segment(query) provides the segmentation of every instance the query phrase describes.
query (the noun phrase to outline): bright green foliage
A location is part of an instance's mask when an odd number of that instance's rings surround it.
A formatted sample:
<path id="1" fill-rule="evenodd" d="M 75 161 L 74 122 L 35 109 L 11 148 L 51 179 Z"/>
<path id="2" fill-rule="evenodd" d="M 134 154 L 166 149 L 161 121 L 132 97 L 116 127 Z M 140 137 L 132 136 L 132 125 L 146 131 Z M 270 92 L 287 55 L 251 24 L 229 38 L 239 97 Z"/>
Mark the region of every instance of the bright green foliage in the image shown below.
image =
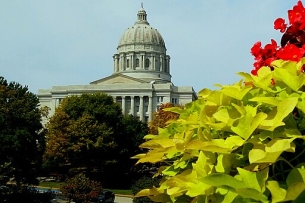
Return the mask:
<path id="1" fill-rule="evenodd" d="M 41 122 L 41 112 L 39 108 L 39 101 L 36 95 L 28 91 L 27 86 L 23 86 L 15 82 L 7 82 L 4 78 L 0 76 L 0 154 L 0 184 L 5 184 L 9 178 L 15 177 L 18 186 L 24 183 L 34 183 L 37 171 L 40 167 L 43 152 L 44 152 L 45 141 L 43 128 Z"/>
<path id="2" fill-rule="evenodd" d="M 274 69 L 272 72 L 269 67 L 262 67 L 258 72 L 258 77 L 245 73 L 238 73 L 245 79 L 231 86 L 221 86 L 220 90 L 213 90 L 204 89 L 199 92 L 199 99 L 186 105 L 183 110 L 174 108 L 166 109 L 180 114 L 179 120 L 170 122 L 164 129 L 159 129 L 159 134 L 155 136 L 147 135 L 148 141 L 140 145 L 140 147 L 149 149 L 148 153 L 137 155 L 138 163 L 149 162 L 153 163 L 162 162 L 157 175 L 162 174 L 161 186 L 140 191 L 137 196 L 148 196 L 156 202 L 184 202 L 199 203 L 208 202 L 223 203 L 232 202 L 236 203 L 243 202 L 280 202 L 289 201 L 300 202 L 305 194 L 305 159 L 303 155 L 305 148 L 304 138 L 305 130 L 305 75 L 299 71 L 305 62 L 304 58 L 300 63 L 277 60 L 273 62 Z"/>
<path id="3" fill-rule="evenodd" d="M 79 174 L 74 177 L 67 180 L 66 184 L 60 187 L 60 190 L 65 197 L 67 197 L 77 203 L 89 203 L 93 201 L 96 201 L 98 197 L 101 193 L 103 189 L 100 183 L 96 181 L 91 180 L 81 173 L 82 174 Z"/>

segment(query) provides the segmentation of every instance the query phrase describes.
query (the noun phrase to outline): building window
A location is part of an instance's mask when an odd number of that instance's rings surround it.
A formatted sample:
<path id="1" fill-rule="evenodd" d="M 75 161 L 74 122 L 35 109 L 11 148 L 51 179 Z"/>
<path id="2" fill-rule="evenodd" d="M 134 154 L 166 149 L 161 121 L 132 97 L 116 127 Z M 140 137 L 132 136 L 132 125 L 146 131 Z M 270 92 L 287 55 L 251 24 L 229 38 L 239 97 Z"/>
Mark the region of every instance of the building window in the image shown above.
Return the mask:
<path id="1" fill-rule="evenodd" d="M 139 106 L 135 106 L 137 107 L 135 108 L 137 113 L 139 112 Z"/>
<path id="2" fill-rule="evenodd" d="M 139 59 L 136 59 L 136 67 L 139 67 Z"/>
<path id="3" fill-rule="evenodd" d="M 172 98 L 171 101 L 172 104 L 174 104 L 174 98 Z"/>
<path id="4" fill-rule="evenodd" d="M 148 70 L 150 63 L 149 59 L 146 59 L 145 62 L 145 68 L 147 68 Z"/>
<path id="5" fill-rule="evenodd" d="M 129 68 L 129 59 L 127 59 L 126 62 L 126 67 Z"/>
<path id="6" fill-rule="evenodd" d="M 148 106 L 145 106 L 144 109 L 145 112 L 148 112 Z"/>

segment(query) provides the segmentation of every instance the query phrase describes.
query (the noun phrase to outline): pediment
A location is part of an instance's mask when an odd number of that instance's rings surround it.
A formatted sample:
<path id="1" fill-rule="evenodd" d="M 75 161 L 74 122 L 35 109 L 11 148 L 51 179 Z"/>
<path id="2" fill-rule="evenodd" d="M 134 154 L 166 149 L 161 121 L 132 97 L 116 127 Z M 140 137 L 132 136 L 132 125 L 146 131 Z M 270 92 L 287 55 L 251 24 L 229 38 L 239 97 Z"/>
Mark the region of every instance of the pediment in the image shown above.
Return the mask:
<path id="1" fill-rule="evenodd" d="M 134 84 L 147 83 L 146 81 L 139 79 L 128 76 L 121 74 L 114 74 L 112 75 L 92 82 L 89 84 L 95 84 L 99 85 L 104 84 Z"/>

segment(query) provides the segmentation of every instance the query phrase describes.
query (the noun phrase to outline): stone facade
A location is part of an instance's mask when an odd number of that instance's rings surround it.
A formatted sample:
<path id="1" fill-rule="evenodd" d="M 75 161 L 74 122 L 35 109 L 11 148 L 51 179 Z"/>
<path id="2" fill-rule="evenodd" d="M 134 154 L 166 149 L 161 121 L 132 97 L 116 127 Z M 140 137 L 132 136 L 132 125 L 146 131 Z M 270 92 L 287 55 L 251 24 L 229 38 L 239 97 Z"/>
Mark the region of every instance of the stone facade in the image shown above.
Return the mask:
<path id="1" fill-rule="evenodd" d="M 153 112 L 155 112 L 160 104 L 169 102 L 183 105 L 197 99 L 197 95 L 191 86 L 180 87 L 176 86 L 171 82 L 170 67 L 170 58 L 166 53 L 166 49 L 164 41 L 160 33 L 148 24 L 146 12 L 142 7 L 138 13 L 138 19 L 133 26 L 130 27 L 125 31 L 120 39 L 116 54 L 113 55 L 114 65 L 112 75 L 92 82 L 88 85 L 53 86 L 52 89 L 44 89 L 37 91 L 41 106 L 47 106 L 51 109 L 49 116 L 53 115 L 57 106 L 63 98 L 72 95 L 79 95 L 85 93 L 95 93 L 100 92 L 108 94 L 113 97 L 115 102 L 120 103 L 124 114 L 131 114 L 137 117 L 141 120 L 147 122 L 151 120 Z"/>

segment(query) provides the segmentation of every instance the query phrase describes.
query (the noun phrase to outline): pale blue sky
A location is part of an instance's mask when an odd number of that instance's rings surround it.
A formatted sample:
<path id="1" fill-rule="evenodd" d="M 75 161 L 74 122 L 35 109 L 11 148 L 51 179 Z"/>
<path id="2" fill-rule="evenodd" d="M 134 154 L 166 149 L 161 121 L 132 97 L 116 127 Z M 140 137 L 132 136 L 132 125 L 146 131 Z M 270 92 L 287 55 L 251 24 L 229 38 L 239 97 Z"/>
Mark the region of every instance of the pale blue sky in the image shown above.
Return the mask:
<path id="1" fill-rule="evenodd" d="M 167 53 L 171 58 L 171 69 L 172 81 L 175 85 L 184 86 L 193 86 L 197 92 L 204 88 L 214 88 L 213 84 L 233 84 L 241 79 L 235 73 L 241 71 L 250 72 L 254 61 L 249 50 L 256 41 L 260 41 L 264 44 L 269 43 L 272 37 L 279 42 L 281 34 L 273 29 L 273 22 L 278 16 L 287 19 L 287 10 L 292 8 L 298 0 L 197 0 L 190 1 L 174 0 L 131 0 L 127 1 L 109 0 L 0 0 L 0 75 L 5 77 L 9 81 L 15 81 L 28 86 L 33 93 L 37 93 L 39 89 L 48 89 L 56 85 L 83 85 L 112 74 L 113 68 L 113 61 L 112 57 L 116 52 L 117 45 L 120 37 L 127 28 L 133 25 L 136 20 L 136 15 L 143 2 L 151 26 L 159 30 L 165 41 Z"/>

